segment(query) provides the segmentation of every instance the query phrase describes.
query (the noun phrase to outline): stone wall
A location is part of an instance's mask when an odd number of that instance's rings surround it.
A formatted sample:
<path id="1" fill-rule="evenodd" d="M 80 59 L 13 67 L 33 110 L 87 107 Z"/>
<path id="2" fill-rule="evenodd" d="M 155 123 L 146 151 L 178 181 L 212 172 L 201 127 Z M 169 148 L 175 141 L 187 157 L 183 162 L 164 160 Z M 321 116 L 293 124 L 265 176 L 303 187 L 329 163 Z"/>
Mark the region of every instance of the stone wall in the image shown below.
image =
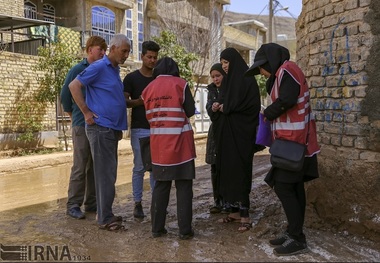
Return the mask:
<path id="1" fill-rule="evenodd" d="M 379 22 L 380 2 L 376 0 L 303 0 L 303 10 L 296 25 L 297 37 L 297 56 L 299 64 L 306 74 L 311 92 L 311 104 L 317 119 L 318 137 L 321 148 L 319 159 L 320 178 L 307 185 L 308 205 L 308 225 L 316 227 L 327 224 L 349 232 L 380 240 L 380 130 L 380 92 L 379 88 L 380 78 L 378 70 L 380 64 L 379 33 L 380 26 Z"/>

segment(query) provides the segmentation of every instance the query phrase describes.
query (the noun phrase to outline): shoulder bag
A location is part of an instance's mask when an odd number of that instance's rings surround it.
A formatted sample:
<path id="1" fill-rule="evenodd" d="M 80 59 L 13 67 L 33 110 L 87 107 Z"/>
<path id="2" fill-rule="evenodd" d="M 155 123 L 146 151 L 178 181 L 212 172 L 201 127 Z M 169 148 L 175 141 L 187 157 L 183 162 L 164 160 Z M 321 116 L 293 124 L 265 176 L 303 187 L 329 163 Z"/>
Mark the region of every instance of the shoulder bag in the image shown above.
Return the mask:
<path id="1" fill-rule="evenodd" d="M 270 159 L 272 166 L 286 170 L 292 171 L 296 172 L 302 170 L 306 151 L 308 142 L 309 132 L 310 114 L 310 110 L 309 110 L 307 135 L 305 144 L 303 144 L 293 141 L 275 138 L 270 147 L 269 151 L 271 155 Z"/>

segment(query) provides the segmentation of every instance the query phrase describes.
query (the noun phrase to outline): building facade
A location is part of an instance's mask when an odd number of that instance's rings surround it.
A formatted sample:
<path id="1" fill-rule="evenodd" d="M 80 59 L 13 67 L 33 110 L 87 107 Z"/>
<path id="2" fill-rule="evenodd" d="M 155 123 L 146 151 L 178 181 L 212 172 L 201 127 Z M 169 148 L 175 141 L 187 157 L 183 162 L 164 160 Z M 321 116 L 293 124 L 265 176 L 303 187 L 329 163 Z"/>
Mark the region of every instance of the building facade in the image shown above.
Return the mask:
<path id="1" fill-rule="evenodd" d="M 249 49 L 254 49 L 255 40 L 243 32 L 245 39 L 234 45 L 233 37 L 228 37 L 229 31 L 224 30 L 222 17 L 224 4 L 229 4 L 230 0 L 197 0 L 175 1 L 150 0 L 13 0 L 0 0 L 0 11 L 1 57 L 0 72 L 4 78 L 0 81 L 0 85 L 8 96 L 0 98 L 0 149 L 9 149 L 22 146 L 17 140 L 18 136 L 23 131 L 23 121 L 25 127 L 25 118 L 21 118 L 16 106 L 21 103 L 27 104 L 38 86 L 37 78 L 43 74 L 32 69 L 38 60 L 37 53 L 37 48 L 42 45 L 48 45 L 50 41 L 60 40 L 73 47 L 73 52 L 79 56 L 83 56 L 83 48 L 87 39 L 92 35 L 101 35 L 108 42 L 115 33 L 124 33 L 132 40 L 132 51 L 129 58 L 123 66 L 121 74 L 122 78 L 129 72 L 140 67 L 141 45 L 143 41 L 159 35 L 162 30 L 176 30 L 171 25 L 177 26 L 185 34 L 177 41 L 191 52 L 202 54 L 205 59 L 198 65 L 194 65 L 195 78 L 201 89 L 210 82 L 208 70 L 214 62 L 219 61 L 219 55 L 222 49 L 228 46 L 233 46 L 240 50 L 248 65 L 251 61 Z M 56 105 L 50 105 L 41 112 L 29 113 L 31 119 L 35 122 L 41 122 L 43 130 L 36 135 L 36 145 L 56 145 L 62 126 L 61 120 L 70 120 L 61 110 L 59 100 Z M 197 96 L 197 105 L 202 121 L 209 121 L 204 106 L 207 95 L 203 89 Z M 207 131 L 207 125 L 197 132 Z M 192 34 L 199 31 L 202 34 Z"/>

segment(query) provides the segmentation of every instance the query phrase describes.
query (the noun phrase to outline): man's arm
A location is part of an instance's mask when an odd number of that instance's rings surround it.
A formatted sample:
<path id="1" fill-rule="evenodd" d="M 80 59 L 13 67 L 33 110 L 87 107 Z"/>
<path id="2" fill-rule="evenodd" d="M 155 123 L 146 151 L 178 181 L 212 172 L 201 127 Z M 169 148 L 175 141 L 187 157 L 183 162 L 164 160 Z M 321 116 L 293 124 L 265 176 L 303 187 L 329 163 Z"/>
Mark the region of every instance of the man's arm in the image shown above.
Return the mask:
<path id="1" fill-rule="evenodd" d="M 73 98 L 76 103 L 84 115 L 85 121 L 88 125 L 92 125 L 95 123 L 93 117 L 97 118 L 97 117 L 94 113 L 90 111 L 85 102 L 82 91 L 81 90 L 82 86 L 81 82 L 77 79 L 75 79 L 69 84 L 69 88 Z"/>
<path id="2" fill-rule="evenodd" d="M 184 110 L 187 117 L 189 118 L 195 114 L 195 102 L 189 87 L 190 86 L 186 85 L 185 92 L 185 99 L 183 105 Z"/>
<path id="3" fill-rule="evenodd" d="M 133 108 L 135 107 L 144 105 L 143 100 L 142 101 L 141 96 L 137 99 L 130 99 L 130 94 L 128 92 L 124 92 L 125 100 L 126 98 L 127 108 Z"/>
<path id="4" fill-rule="evenodd" d="M 73 77 L 73 69 L 71 69 L 68 73 L 65 80 L 64 84 L 61 90 L 60 97 L 61 102 L 64 112 L 68 113 L 71 119 L 72 115 L 72 106 L 73 108 L 72 96 L 68 87 L 70 83 L 75 77 L 74 75 Z"/>

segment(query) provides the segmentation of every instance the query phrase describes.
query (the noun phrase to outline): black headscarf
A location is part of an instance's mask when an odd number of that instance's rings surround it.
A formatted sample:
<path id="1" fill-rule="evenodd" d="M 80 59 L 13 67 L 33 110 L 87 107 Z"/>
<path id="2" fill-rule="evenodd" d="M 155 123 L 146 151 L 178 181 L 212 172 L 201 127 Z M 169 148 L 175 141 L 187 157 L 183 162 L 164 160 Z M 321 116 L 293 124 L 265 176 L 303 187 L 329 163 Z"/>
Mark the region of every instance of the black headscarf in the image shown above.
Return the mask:
<path id="1" fill-rule="evenodd" d="M 216 70 L 220 72 L 224 77 L 226 74 L 222 67 L 222 64 L 220 63 L 216 63 L 213 65 L 212 66 L 210 70 L 210 74 L 213 70 Z"/>
<path id="2" fill-rule="evenodd" d="M 179 77 L 179 69 L 177 64 L 172 58 L 168 57 L 163 57 L 157 61 L 157 63 L 154 69 L 153 70 L 153 77 L 155 78 L 160 75 L 168 75 L 175 76 Z"/>
<path id="3" fill-rule="evenodd" d="M 257 52 L 254 59 L 254 63 L 249 69 L 246 73 L 246 75 L 255 75 L 259 74 L 258 66 L 262 66 L 266 63 L 269 63 L 269 68 L 274 72 L 270 72 L 271 74 L 275 74 L 277 70 L 285 61 L 290 59 L 290 55 L 289 50 L 282 46 L 275 43 L 268 43 L 262 45 Z"/>
<path id="4" fill-rule="evenodd" d="M 255 75 L 259 73 L 258 67 L 261 66 L 269 72 L 272 73 L 266 84 L 266 88 L 268 93 L 270 93 L 272 87 L 275 79 L 275 74 L 280 66 L 286 61 L 290 59 L 290 55 L 289 50 L 282 46 L 275 43 L 268 43 L 262 45 L 257 52 L 255 56 L 254 63 L 246 73 L 246 75 Z M 270 65 L 265 65 L 268 63 Z"/>
<path id="5" fill-rule="evenodd" d="M 220 55 L 220 59 L 226 59 L 229 63 L 227 77 L 223 78 L 222 86 L 223 106 L 224 113 L 228 113 L 231 111 L 239 111 L 247 106 L 246 103 L 251 104 L 247 99 L 248 86 L 251 85 L 245 82 L 254 80 L 247 80 L 244 75 L 248 68 L 247 64 L 237 50 L 233 48 L 227 48 L 222 51 Z"/>

